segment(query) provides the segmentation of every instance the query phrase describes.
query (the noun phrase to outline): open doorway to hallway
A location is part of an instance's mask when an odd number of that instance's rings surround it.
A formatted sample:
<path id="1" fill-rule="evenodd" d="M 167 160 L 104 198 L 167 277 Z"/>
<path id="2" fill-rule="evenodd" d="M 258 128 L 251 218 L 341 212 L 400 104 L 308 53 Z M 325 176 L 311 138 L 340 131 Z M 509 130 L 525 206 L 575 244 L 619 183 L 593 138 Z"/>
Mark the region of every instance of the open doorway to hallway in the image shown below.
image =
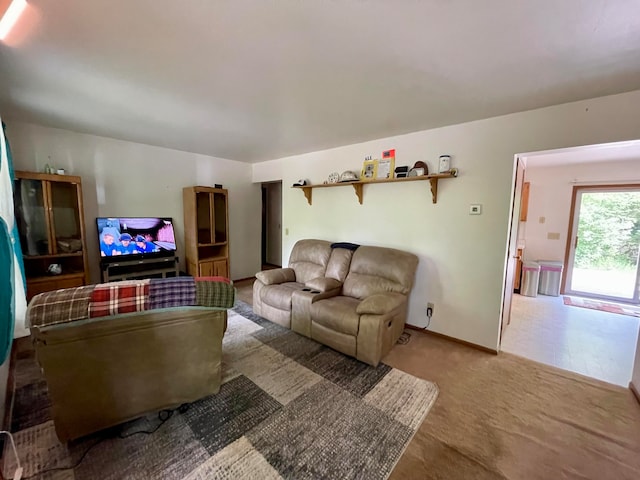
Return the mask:
<path id="1" fill-rule="evenodd" d="M 572 215 L 577 201 L 584 207 L 584 203 L 574 198 L 574 191 L 582 187 L 589 192 L 599 191 L 608 186 L 626 192 L 635 189 L 640 192 L 640 141 L 573 148 L 519 155 L 526 165 L 523 182 L 528 183 L 528 201 L 521 202 L 528 209 L 517 223 L 516 242 L 524 262 L 556 261 L 559 269 L 564 268 L 562 274 L 544 271 L 541 285 L 533 263 L 524 269 L 523 282 L 520 293 L 513 294 L 510 322 L 502 334 L 501 350 L 626 387 L 631 379 L 640 323 L 640 308 L 634 308 L 638 298 L 638 260 L 640 241 L 628 247 L 626 240 L 635 238 L 635 229 L 640 230 L 640 211 L 634 208 L 613 220 L 603 213 L 607 208 L 593 212 L 588 224 L 580 226 L 579 215 Z M 620 229 L 614 240 L 604 236 L 607 241 L 624 243 L 628 261 L 623 262 L 616 256 L 598 258 L 593 243 L 595 232 L 608 229 L 607 222 L 615 222 Z M 627 303 L 618 305 L 612 302 L 621 300 L 620 292 L 612 292 L 613 282 L 606 280 L 604 266 L 617 263 L 632 271 L 633 283 L 626 286 Z M 591 293 L 584 288 L 588 275 L 582 275 L 584 270 L 593 270 L 597 264 L 601 273 L 591 277 Z M 599 303 L 596 299 L 581 297 L 598 295 L 595 288 L 609 289 L 609 294 L 602 298 L 607 303 Z M 576 250 L 574 230 L 584 237 L 585 251 Z M 605 203 L 612 201 L 589 198 L 586 202 Z M 626 204 L 636 205 L 634 196 Z M 616 250 L 605 245 L 601 251 Z M 591 263 L 585 262 L 585 256 L 592 259 Z M 578 285 L 582 290 L 570 289 Z"/>
<path id="2" fill-rule="evenodd" d="M 279 267 L 282 265 L 281 255 L 282 247 L 282 234 L 281 230 L 282 220 L 282 181 L 262 183 L 262 230 L 261 253 L 262 270 Z"/>

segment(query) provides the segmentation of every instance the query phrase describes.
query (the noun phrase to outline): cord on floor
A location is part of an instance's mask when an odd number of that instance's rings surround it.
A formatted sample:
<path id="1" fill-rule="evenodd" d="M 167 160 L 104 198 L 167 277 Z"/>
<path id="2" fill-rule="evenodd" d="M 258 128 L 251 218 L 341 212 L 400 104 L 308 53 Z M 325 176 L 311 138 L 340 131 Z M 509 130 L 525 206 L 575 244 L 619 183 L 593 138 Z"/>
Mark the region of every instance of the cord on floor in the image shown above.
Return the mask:
<path id="1" fill-rule="evenodd" d="M 124 435 L 120 432 L 117 436 L 107 436 L 98 440 L 86 449 L 74 465 L 63 467 L 56 467 L 39 471 L 27 477 L 21 477 L 25 480 L 56 471 L 61 471 L 74 469 L 78 467 L 92 449 L 106 440 L 116 438 L 125 439 L 140 434 L 150 435 L 158 431 L 173 415 L 177 411 L 182 414 L 189 410 L 190 404 L 183 404 L 174 409 L 162 410 L 158 412 L 158 418 L 160 422 L 157 426 L 150 430 L 143 430 L 137 431 Z"/>

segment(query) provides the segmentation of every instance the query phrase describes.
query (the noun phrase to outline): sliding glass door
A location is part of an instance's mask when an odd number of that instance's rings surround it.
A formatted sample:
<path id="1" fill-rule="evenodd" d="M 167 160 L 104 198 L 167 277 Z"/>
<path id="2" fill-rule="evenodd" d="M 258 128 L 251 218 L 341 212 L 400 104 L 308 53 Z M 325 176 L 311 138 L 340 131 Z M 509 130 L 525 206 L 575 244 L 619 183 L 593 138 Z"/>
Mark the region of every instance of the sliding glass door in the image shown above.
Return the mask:
<path id="1" fill-rule="evenodd" d="M 574 188 L 573 210 L 567 270 L 565 282 L 565 293 L 639 304 L 640 274 L 639 262 L 640 246 L 640 186 L 584 186 Z"/>

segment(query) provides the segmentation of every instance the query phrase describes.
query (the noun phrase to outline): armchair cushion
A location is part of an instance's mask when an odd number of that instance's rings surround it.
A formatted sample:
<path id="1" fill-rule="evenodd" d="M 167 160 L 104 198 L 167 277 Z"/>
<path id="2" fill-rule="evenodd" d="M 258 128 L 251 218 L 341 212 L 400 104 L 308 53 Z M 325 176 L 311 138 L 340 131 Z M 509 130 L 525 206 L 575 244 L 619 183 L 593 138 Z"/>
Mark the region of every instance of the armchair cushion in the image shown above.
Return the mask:
<path id="1" fill-rule="evenodd" d="M 306 282 L 305 286 L 314 290 L 317 290 L 321 292 L 326 292 L 338 288 L 342 286 L 342 282 L 338 280 L 332 278 L 322 277 L 317 278 L 313 279 Z"/>
<path id="2" fill-rule="evenodd" d="M 281 284 L 287 282 L 295 282 L 296 278 L 294 270 L 290 268 L 281 268 L 279 269 L 267 270 L 256 273 L 256 278 L 266 285 Z"/>
<path id="3" fill-rule="evenodd" d="M 407 298 L 406 296 L 398 293 L 383 293 L 379 294 L 375 294 L 366 298 L 357 305 L 356 313 L 361 314 L 376 314 L 381 315 L 389 313 L 404 303 Z"/>

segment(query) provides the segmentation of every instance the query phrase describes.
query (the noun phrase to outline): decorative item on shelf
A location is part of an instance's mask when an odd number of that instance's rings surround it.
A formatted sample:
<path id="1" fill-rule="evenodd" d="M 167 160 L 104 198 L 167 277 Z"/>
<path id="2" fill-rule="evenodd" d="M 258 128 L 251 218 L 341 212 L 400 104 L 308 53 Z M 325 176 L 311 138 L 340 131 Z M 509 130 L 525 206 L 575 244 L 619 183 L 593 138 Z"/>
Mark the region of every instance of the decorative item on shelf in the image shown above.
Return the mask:
<path id="1" fill-rule="evenodd" d="M 422 161 L 417 161 L 414 165 L 412 169 L 409 171 L 408 176 L 411 177 L 419 176 L 428 175 L 428 167 L 426 163 Z"/>
<path id="2" fill-rule="evenodd" d="M 451 156 L 449 155 L 441 155 L 439 158 L 439 173 L 449 173 L 451 170 Z"/>
<path id="3" fill-rule="evenodd" d="M 409 166 L 400 166 L 395 168 L 395 178 L 406 178 L 408 174 L 409 170 Z"/>
<path id="4" fill-rule="evenodd" d="M 343 171 L 339 178 L 339 182 L 342 183 L 349 182 L 358 181 L 359 179 L 358 175 L 353 171 Z"/>
<path id="5" fill-rule="evenodd" d="M 56 170 L 56 174 L 60 175 L 64 175 L 65 174 L 65 170 L 61 168 L 59 168 Z"/>
<path id="6" fill-rule="evenodd" d="M 47 271 L 49 274 L 54 275 L 60 275 L 62 272 L 62 268 L 61 264 L 57 263 L 53 263 L 48 266 Z"/>
<path id="7" fill-rule="evenodd" d="M 338 182 L 340 178 L 340 174 L 337 172 L 332 172 L 329 176 L 326 183 L 333 184 Z"/>
<path id="8" fill-rule="evenodd" d="M 378 159 L 365 159 L 362 170 L 360 178 L 363 181 L 369 181 L 377 179 Z"/>
<path id="9" fill-rule="evenodd" d="M 214 184 L 214 188 L 218 189 L 222 189 L 223 187 L 223 185 L 221 184 Z"/>
<path id="10" fill-rule="evenodd" d="M 394 174 L 395 164 L 395 149 L 387 150 L 382 152 L 382 159 L 378 161 L 378 166 L 376 178 L 379 179 L 388 179 L 393 178 Z"/>
<path id="11" fill-rule="evenodd" d="M 295 182 L 294 182 L 293 186 L 304 186 L 308 185 L 308 182 L 304 179 L 300 179 Z"/>

